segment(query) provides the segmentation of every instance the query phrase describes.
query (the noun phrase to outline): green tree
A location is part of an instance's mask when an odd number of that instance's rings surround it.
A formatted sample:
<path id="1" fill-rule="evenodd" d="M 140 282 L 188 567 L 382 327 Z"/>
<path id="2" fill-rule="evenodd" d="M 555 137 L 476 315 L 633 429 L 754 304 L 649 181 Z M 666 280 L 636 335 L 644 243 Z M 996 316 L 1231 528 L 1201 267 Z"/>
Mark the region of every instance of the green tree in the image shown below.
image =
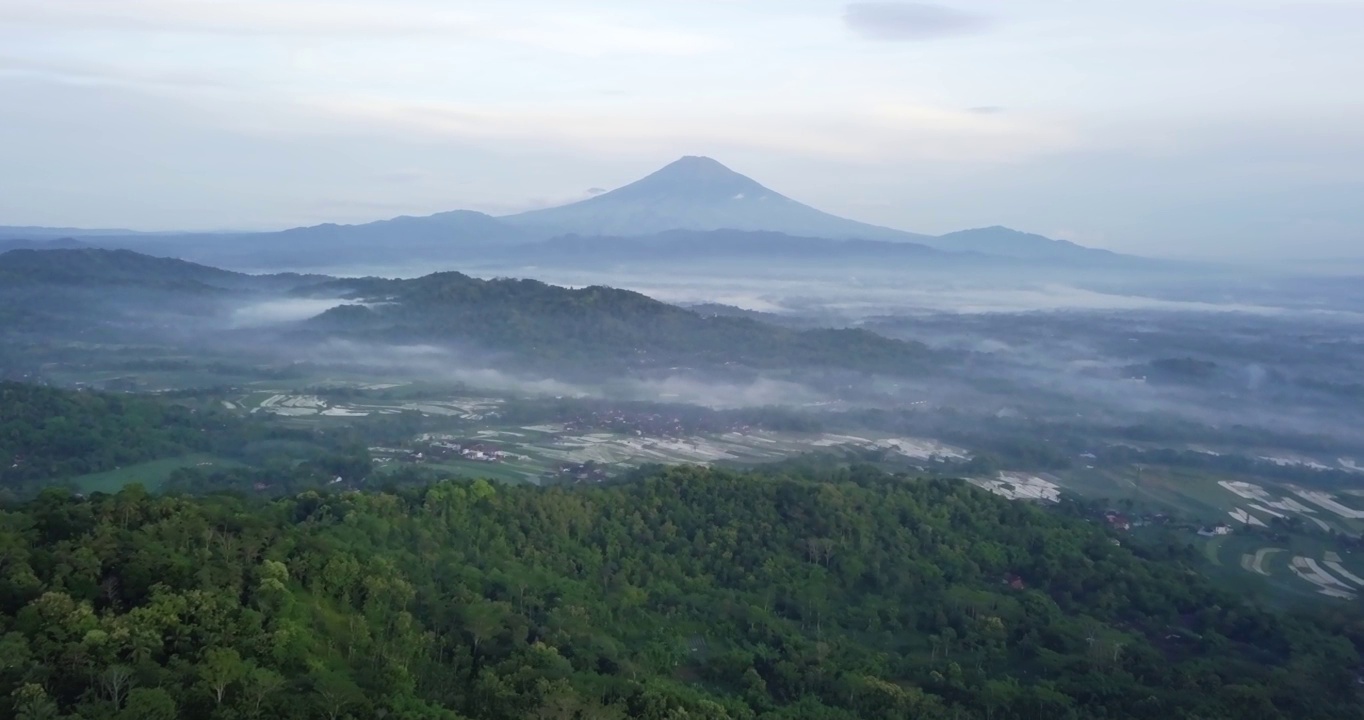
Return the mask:
<path id="1" fill-rule="evenodd" d="M 324 716 L 330 720 L 337 720 L 349 708 L 359 703 L 363 696 L 359 688 L 343 673 L 335 671 L 323 671 L 314 674 L 312 678 L 313 689 L 317 704 Z"/>
<path id="2" fill-rule="evenodd" d="M 266 704 L 272 696 L 280 691 L 285 686 L 285 681 L 282 675 L 270 669 L 262 667 L 253 667 L 246 673 L 243 684 L 245 697 L 248 711 L 251 717 L 260 717 Z"/>
<path id="3" fill-rule="evenodd" d="M 15 711 L 15 720 L 56 720 L 59 715 L 58 706 L 47 694 L 39 684 L 27 683 L 15 689 L 11 695 Z"/>
<path id="4" fill-rule="evenodd" d="M 119 715 L 117 720 L 177 720 L 178 716 L 177 705 L 170 693 L 161 688 L 134 688 L 128 693 L 126 705 Z"/>
<path id="5" fill-rule="evenodd" d="M 211 648 L 204 653 L 199 669 L 199 675 L 213 698 L 215 705 L 221 706 L 226 698 L 228 690 L 246 676 L 248 668 L 236 650 L 231 648 Z"/>

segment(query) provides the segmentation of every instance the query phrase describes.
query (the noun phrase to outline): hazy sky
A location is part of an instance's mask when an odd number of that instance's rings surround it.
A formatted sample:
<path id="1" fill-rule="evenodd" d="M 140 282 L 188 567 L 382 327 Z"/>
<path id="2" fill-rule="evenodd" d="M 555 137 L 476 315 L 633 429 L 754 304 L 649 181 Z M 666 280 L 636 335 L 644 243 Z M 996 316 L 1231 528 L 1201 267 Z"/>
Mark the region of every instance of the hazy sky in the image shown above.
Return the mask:
<path id="1" fill-rule="evenodd" d="M 0 0 L 0 223 L 169 229 L 258 228 L 355 221 L 464 208 L 503 213 L 585 197 L 588 188 L 620 186 L 684 154 L 707 154 L 791 197 L 857 219 L 925 233 L 999 224 L 1122 250 L 1163 253 L 1364 255 L 1364 0 L 1285 2 L 1281 0 L 963 0 L 936 4 L 805 0 Z"/>

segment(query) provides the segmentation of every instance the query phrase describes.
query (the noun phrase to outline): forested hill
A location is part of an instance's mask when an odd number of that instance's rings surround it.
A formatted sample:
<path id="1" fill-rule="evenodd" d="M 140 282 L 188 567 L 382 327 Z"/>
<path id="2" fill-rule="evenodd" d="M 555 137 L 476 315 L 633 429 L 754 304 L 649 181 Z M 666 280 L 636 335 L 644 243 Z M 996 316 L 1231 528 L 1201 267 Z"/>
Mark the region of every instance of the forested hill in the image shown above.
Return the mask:
<path id="1" fill-rule="evenodd" d="M 338 307 L 315 319 L 314 328 L 372 340 L 460 343 L 508 353 L 562 370 L 565 362 L 598 370 L 659 367 L 678 365 L 714 366 L 728 363 L 760 368 L 818 367 L 902 374 L 924 374 L 942 359 L 922 344 L 894 340 L 863 330 L 792 330 L 745 318 L 706 316 L 629 291 L 597 286 L 573 290 L 532 280 L 481 280 L 448 271 L 412 280 L 341 280 L 308 289 L 312 295 L 340 295 L 369 303 Z"/>
<path id="2" fill-rule="evenodd" d="M 70 285 L 84 287 L 123 286 L 148 287 L 193 292 L 232 290 L 285 290 L 330 278 L 290 273 L 270 275 L 252 275 L 230 271 L 168 257 L 156 257 L 126 250 L 112 250 L 92 248 L 68 248 L 64 249 L 18 249 L 0 253 L 0 282 L 9 283 Z"/>
<path id="3" fill-rule="evenodd" d="M 117 285 L 145 285 L 186 290 L 206 290 L 243 286 L 250 280 L 249 276 L 174 259 L 148 256 L 125 250 L 83 249 L 40 250 L 22 249 L 0 254 L 0 276 L 11 282 L 70 284 L 86 286 Z"/>
<path id="4" fill-rule="evenodd" d="M 914 482 L 859 468 L 812 477 L 745 475 L 683 467 L 619 486 L 575 490 L 446 483 L 394 493 L 305 494 L 267 504 L 234 497 L 149 497 L 136 488 L 84 501 L 53 491 L 0 515 L 0 718 L 220 718 L 737 719 L 1031 719 L 1358 718 L 1359 624 L 1266 614 L 1214 589 L 1184 566 L 1181 554 L 1146 560 L 1113 543 L 1096 526 L 988 495 L 955 481 Z"/>
<path id="5" fill-rule="evenodd" d="M 20 383 L 0 382 L 0 491 L 26 495 L 41 487 L 76 475 L 113 469 L 120 465 L 209 449 L 227 433 L 227 428 L 241 423 L 224 412 L 194 412 L 187 408 L 146 398 L 89 392 L 79 392 Z"/>
<path id="6" fill-rule="evenodd" d="M 76 339 L 120 344 L 196 333 L 206 324 L 225 326 L 233 308 L 271 296 L 280 296 L 297 288 L 330 278 L 295 274 L 247 275 L 170 258 L 145 255 L 125 250 L 81 249 L 19 249 L 0 254 L 0 336 L 10 332 L 23 335 L 22 342 Z"/>
<path id="7" fill-rule="evenodd" d="M 245 490 L 261 479 L 268 481 L 271 493 L 291 492 L 328 483 L 339 474 L 360 483 L 373 469 L 362 439 L 346 428 L 325 431 L 312 428 L 283 427 L 267 418 L 238 416 L 215 401 L 199 402 L 168 397 L 82 391 L 0 381 L 0 501 L 35 497 L 43 488 L 81 486 L 80 477 L 122 469 L 157 460 L 176 460 L 190 455 L 225 461 L 202 473 L 183 470 L 170 476 L 171 485 L 202 493 L 213 487 Z M 264 465 L 274 468 L 256 475 L 252 467 Z"/>

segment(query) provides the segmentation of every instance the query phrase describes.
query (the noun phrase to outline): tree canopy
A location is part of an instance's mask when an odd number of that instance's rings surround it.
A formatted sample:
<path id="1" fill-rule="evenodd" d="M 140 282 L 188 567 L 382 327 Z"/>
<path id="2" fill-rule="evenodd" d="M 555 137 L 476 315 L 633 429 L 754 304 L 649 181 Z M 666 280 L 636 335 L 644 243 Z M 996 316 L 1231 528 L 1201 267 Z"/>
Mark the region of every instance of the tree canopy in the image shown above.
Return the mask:
<path id="1" fill-rule="evenodd" d="M 1269 613 L 1212 587 L 1175 556 L 1145 558 L 1084 521 L 994 497 L 958 482 L 909 480 L 867 468 L 809 470 L 787 466 L 780 471 L 739 473 L 695 468 L 660 469 L 618 485 L 568 489 L 449 481 L 388 492 L 304 493 L 271 501 L 233 496 L 151 496 L 136 486 L 82 500 L 56 488 L 0 514 L 0 716 L 108 718 L 210 717 L 433 718 L 930 718 L 1357 718 L 1360 624 L 1351 617 L 1331 619 Z"/>

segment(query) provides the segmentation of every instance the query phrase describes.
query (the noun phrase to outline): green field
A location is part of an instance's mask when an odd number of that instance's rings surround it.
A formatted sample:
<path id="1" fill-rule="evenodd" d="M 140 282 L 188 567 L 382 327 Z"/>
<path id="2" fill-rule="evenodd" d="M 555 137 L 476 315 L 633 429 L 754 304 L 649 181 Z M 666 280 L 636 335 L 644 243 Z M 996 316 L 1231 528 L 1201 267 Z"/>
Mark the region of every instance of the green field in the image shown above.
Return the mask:
<path id="1" fill-rule="evenodd" d="M 1309 559 L 1341 584 L 1335 588 L 1364 596 L 1364 583 L 1354 578 L 1364 578 L 1364 555 L 1351 554 L 1348 544 L 1324 531 L 1320 523 L 1341 534 L 1358 534 L 1362 522 L 1344 518 L 1295 495 L 1293 486 L 1270 479 L 1227 473 L 1207 473 L 1194 470 L 1147 466 L 1139 468 L 1088 468 L 1059 473 L 1062 484 L 1069 491 L 1092 498 L 1103 498 L 1114 503 L 1130 501 L 1137 512 L 1159 511 L 1173 515 L 1182 539 L 1196 547 L 1208 562 L 1207 572 L 1223 585 L 1274 604 L 1306 600 L 1341 602 L 1349 598 L 1334 598 L 1322 592 L 1322 586 L 1306 580 L 1302 563 Z M 1218 481 L 1251 483 L 1266 492 L 1270 500 L 1252 500 L 1238 496 Z M 1272 514 L 1263 509 L 1266 503 L 1285 499 L 1298 502 L 1310 510 L 1301 513 L 1281 508 L 1274 510 L 1293 524 L 1276 523 Z M 1197 527 L 1225 523 L 1236 529 L 1232 534 L 1207 537 L 1196 534 Z M 1232 517 L 1230 511 L 1243 510 L 1265 523 L 1264 527 L 1247 527 Z M 1345 492 L 1336 496 L 1348 507 L 1353 507 L 1356 499 Z M 1328 558 L 1338 563 L 1340 570 L 1327 565 Z M 1295 573 L 1294 559 L 1300 559 Z"/>
<path id="2" fill-rule="evenodd" d="M 1357 576 L 1364 576 L 1364 556 L 1343 549 L 1328 536 L 1317 533 L 1295 533 L 1287 536 L 1271 537 L 1268 533 L 1240 531 L 1231 535 L 1206 538 L 1188 532 L 1186 539 L 1200 549 L 1212 566 L 1208 572 L 1222 583 L 1250 596 L 1258 596 L 1276 603 L 1306 599 L 1325 600 L 1317 586 L 1302 579 L 1289 568 L 1294 557 L 1310 558 L 1320 563 L 1329 557 L 1337 557 L 1344 568 Z M 1341 574 L 1325 568 L 1354 588 L 1355 592 L 1364 592 L 1364 587 L 1360 587 Z M 1258 556 L 1260 561 L 1257 565 L 1253 560 Z"/>
<path id="3" fill-rule="evenodd" d="M 1187 470 L 1153 467 L 1124 467 L 1069 472 L 1061 475 L 1067 487 L 1083 495 L 1131 500 L 1140 505 L 1157 505 L 1179 514 L 1200 519 L 1206 522 L 1224 522 L 1228 520 L 1227 511 L 1237 506 L 1237 498 L 1217 484 L 1218 480 L 1240 478 L 1225 478 Z"/>
<path id="4" fill-rule="evenodd" d="M 511 483 L 537 483 L 540 472 L 528 467 L 520 467 L 511 463 L 493 463 L 452 459 L 426 466 L 439 470 L 449 472 L 460 477 L 479 478 Z"/>
<path id="5" fill-rule="evenodd" d="M 158 490 L 176 470 L 195 467 L 214 468 L 224 468 L 240 466 L 236 462 L 205 454 L 196 454 L 172 458 L 168 458 L 129 466 L 109 471 L 76 477 L 72 481 L 85 493 L 114 493 L 129 484 L 138 483 L 150 491 Z"/>

